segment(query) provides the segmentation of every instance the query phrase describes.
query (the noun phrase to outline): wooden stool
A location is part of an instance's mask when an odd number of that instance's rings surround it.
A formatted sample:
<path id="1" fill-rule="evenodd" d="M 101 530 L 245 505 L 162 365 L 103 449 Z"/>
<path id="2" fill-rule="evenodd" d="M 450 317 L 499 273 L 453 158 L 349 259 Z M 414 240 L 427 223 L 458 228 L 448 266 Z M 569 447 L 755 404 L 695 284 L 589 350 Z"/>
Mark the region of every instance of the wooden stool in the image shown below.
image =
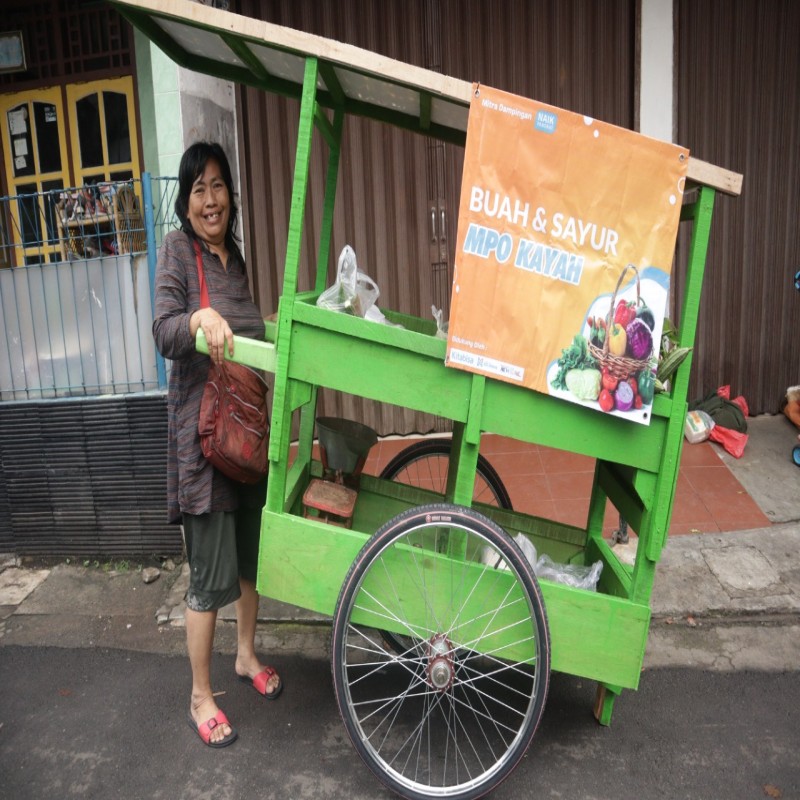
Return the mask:
<path id="1" fill-rule="evenodd" d="M 305 518 L 317 518 L 324 522 L 342 527 L 351 528 L 352 520 L 355 505 L 358 495 L 356 491 L 340 484 L 315 478 L 311 480 L 303 496 L 304 514 Z M 312 509 L 319 513 L 315 514 L 310 513 Z"/>

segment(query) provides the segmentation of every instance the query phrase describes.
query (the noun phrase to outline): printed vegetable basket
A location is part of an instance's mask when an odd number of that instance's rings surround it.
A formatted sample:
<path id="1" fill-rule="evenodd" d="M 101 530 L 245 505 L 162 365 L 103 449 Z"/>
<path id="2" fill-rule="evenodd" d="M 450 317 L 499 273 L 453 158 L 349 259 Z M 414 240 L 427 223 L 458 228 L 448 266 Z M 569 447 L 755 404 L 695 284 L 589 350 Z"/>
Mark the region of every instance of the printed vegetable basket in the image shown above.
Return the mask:
<path id="1" fill-rule="evenodd" d="M 606 319 L 606 334 L 602 348 L 590 341 L 588 347 L 591 354 L 602 368 L 606 368 L 609 373 L 620 380 L 625 380 L 630 376 L 650 366 L 650 357 L 643 359 L 636 359 L 632 357 L 615 355 L 609 352 L 609 342 L 613 325 L 617 294 L 629 270 L 634 271 L 636 278 L 636 307 L 644 305 L 640 295 L 640 282 L 638 270 L 633 264 L 628 264 L 620 275 L 611 298 L 610 307 Z"/>

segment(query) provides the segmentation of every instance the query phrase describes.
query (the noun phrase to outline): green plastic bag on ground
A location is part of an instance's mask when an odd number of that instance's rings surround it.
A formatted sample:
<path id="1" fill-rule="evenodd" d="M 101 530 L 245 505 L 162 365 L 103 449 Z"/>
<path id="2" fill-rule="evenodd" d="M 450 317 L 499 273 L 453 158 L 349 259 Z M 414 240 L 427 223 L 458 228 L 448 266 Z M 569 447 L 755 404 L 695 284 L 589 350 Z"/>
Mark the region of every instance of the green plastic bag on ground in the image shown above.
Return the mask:
<path id="1" fill-rule="evenodd" d="M 690 403 L 689 410 L 701 410 L 706 412 L 713 420 L 716 425 L 742 433 L 747 433 L 747 423 L 745 415 L 740 406 L 736 403 L 719 395 L 716 391 L 703 398 Z"/>

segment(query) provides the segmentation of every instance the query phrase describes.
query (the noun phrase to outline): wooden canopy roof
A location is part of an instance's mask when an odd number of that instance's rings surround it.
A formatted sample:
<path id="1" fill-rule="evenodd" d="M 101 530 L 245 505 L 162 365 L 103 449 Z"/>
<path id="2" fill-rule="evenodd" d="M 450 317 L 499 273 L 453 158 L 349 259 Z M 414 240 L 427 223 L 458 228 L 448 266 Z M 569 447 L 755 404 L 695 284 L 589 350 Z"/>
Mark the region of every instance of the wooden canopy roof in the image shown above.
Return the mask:
<path id="1" fill-rule="evenodd" d="M 111 0 L 121 13 L 178 64 L 188 69 L 286 96 L 299 98 L 302 90 L 306 59 L 313 56 L 318 62 L 317 101 L 324 106 L 386 122 L 445 141 L 464 145 L 473 84 L 333 40 L 184 0 Z M 690 181 L 711 186 L 725 193 L 737 195 L 741 192 L 742 175 L 690 157 L 688 175 Z"/>

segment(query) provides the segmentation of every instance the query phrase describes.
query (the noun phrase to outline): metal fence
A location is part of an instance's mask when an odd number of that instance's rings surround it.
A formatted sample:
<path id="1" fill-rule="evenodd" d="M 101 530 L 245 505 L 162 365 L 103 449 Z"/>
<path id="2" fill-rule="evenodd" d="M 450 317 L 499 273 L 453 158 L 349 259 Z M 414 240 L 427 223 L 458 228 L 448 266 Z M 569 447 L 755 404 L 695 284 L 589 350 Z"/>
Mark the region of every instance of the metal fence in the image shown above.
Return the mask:
<path id="1" fill-rule="evenodd" d="M 0 198 L 0 319 L 4 340 L 0 345 L 0 401 L 60 398 L 138 392 L 162 388 L 166 385 L 165 364 L 155 350 L 151 334 L 153 281 L 157 251 L 164 234 L 176 225 L 173 209 L 178 180 L 171 178 L 153 178 L 146 172 L 137 180 Z"/>

